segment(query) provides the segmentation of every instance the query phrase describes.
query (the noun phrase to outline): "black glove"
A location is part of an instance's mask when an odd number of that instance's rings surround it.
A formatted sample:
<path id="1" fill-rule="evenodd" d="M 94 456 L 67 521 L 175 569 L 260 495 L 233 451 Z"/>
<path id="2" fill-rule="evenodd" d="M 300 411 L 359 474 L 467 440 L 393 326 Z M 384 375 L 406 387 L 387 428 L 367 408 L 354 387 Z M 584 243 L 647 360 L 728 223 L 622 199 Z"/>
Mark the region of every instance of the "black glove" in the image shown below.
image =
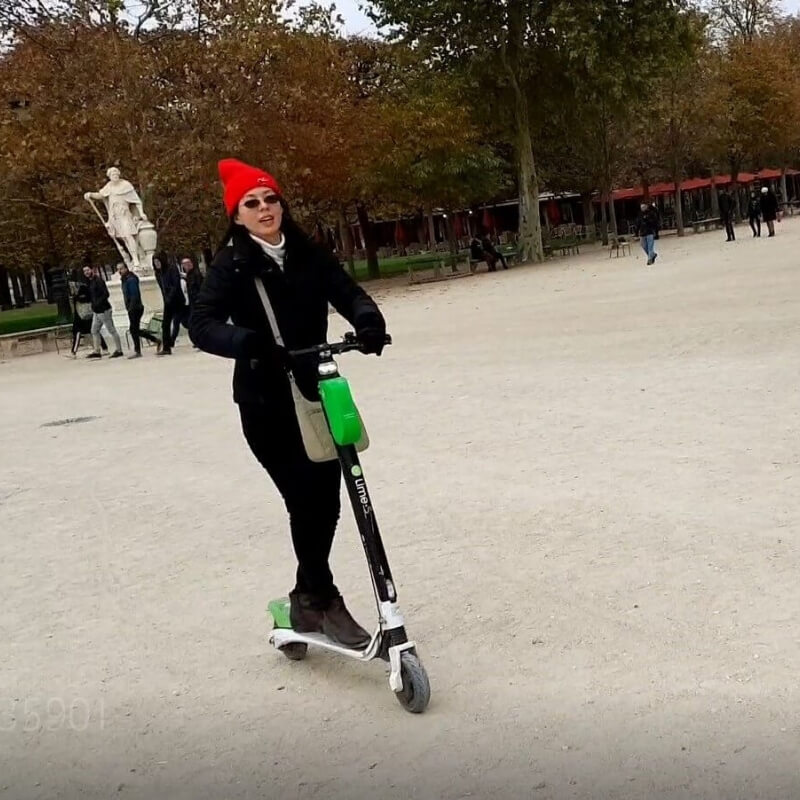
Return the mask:
<path id="1" fill-rule="evenodd" d="M 245 355 L 253 362 L 257 362 L 287 371 L 291 365 L 290 358 L 285 348 L 277 346 L 270 336 L 253 332 L 244 341 Z"/>
<path id="2" fill-rule="evenodd" d="M 364 354 L 373 354 L 380 356 L 386 344 L 386 328 L 384 320 L 378 315 L 366 315 L 357 321 L 356 326 L 356 336 L 359 343 Z"/>

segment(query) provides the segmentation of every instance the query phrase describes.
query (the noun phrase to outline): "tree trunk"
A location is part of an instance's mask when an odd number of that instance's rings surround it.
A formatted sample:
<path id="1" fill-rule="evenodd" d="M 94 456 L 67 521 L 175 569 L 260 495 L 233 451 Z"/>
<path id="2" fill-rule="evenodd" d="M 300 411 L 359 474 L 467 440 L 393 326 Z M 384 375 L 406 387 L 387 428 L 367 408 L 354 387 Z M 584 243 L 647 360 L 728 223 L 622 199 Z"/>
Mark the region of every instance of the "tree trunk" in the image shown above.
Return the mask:
<path id="1" fill-rule="evenodd" d="M 601 242 L 606 247 L 609 243 L 607 213 L 607 206 L 606 195 L 604 192 L 601 196 Z"/>
<path id="2" fill-rule="evenodd" d="M 741 210 L 740 197 L 739 186 L 734 183 L 733 188 L 733 198 L 734 222 L 738 223 L 741 219 Z"/>
<path id="3" fill-rule="evenodd" d="M 354 278 L 356 274 L 353 255 L 354 247 L 352 235 L 346 214 L 346 210 L 344 206 L 340 206 L 338 210 L 338 219 L 344 257 L 347 262 L 350 273 Z"/>
<path id="4" fill-rule="evenodd" d="M 14 305 L 18 308 L 23 308 L 25 304 L 20 277 L 17 272 L 11 272 L 11 282 L 14 301 Z"/>
<path id="5" fill-rule="evenodd" d="M 684 236 L 685 232 L 684 230 L 681 181 L 678 175 L 674 177 L 675 195 L 675 215 L 677 234 L 680 237 Z"/>
<path id="6" fill-rule="evenodd" d="M 40 300 L 44 299 L 51 303 L 56 303 L 52 295 L 52 288 L 50 284 L 50 269 L 46 267 L 46 273 L 42 268 L 38 268 L 35 270 L 37 294 Z"/>
<path id="7" fill-rule="evenodd" d="M 34 294 L 32 281 L 33 275 L 32 271 L 23 271 L 21 278 L 23 297 L 26 303 L 34 303 L 36 298 Z"/>
<path id="8" fill-rule="evenodd" d="M 521 2 L 508 3 L 508 23 L 507 38 L 501 50 L 500 55 L 514 95 L 514 114 L 516 141 L 519 193 L 519 253 L 523 261 L 534 261 L 540 263 L 544 261 L 538 187 L 531 132 L 528 98 L 520 80 L 522 71 L 520 66 L 524 48 L 526 26 L 528 21 Z"/>
<path id="9" fill-rule="evenodd" d="M 452 212 L 448 211 L 448 214 L 446 224 L 446 231 L 451 253 L 454 255 L 458 253 L 458 242 L 455 233 L 455 220 Z"/>
<path id="10" fill-rule="evenodd" d="M 4 266 L 0 266 L 0 311 L 9 310 L 12 306 L 11 291 L 10 291 L 8 270 Z"/>
<path id="11" fill-rule="evenodd" d="M 367 267 L 369 278 L 376 278 L 380 277 L 380 273 L 376 247 L 371 222 L 366 207 L 360 202 L 356 204 L 357 214 L 363 237 L 367 258 Z"/>
<path id="12" fill-rule="evenodd" d="M 730 164 L 730 173 L 731 181 L 730 190 L 732 191 L 734 203 L 733 207 L 734 213 L 734 222 L 740 221 L 741 217 L 741 211 L 739 198 L 738 175 L 740 170 L 736 160 L 732 158 Z"/>
<path id="13" fill-rule="evenodd" d="M 581 194 L 584 223 L 587 235 L 587 239 L 591 238 L 594 228 L 594 213 L 592 205 L 592 192 L 585 192 Z"/>
<path id="14" fill-rule="evenodd" d="M 423 212 L 427 220 L 428 246 L 429 250 L 433 250 L 436 244 L 436 234 L 434 218 L 432 209 L 430 205 L 425 205 Z"/>
<path id="15" fill-rule="evenodd" d="M 782 168 L 781 173 L 780 186 L 782 201 L 784 204 L 788 202 L 787 186 L 786 173 L 786 168 L 785 164 Z"/>
<path id="16" fill-rule="evenodd" d="M 448 211 L 446 222 L 446 231 L 450 249 L 451 263 L 451 272 L 457 272 L 457 266 L 458 242 L 455 233 L 455 221 L 453 211 Z"/>
<path id="17" fill-rule="evenodd" d="M 711 185 L 711 214 L 712 218 L 716 218 L 720 216 L 719 208 L 718 195 L 716 184 L 712 180 Z"/>
<path id="18" fill-rule="evenodd" d="M 426 238 L 426 229 L 424 213 L 420 209 L 419 214 L 416 220 L 417 226 L 417 238 L 420 245 L 420 249 L 424 249 Z"/>
<path id="19" fill-rule="evenodd" d="M 515 114 L 517 127 L 519 183 L 520 194 L 519 199 L 519 234 L 520 256 L 523 261 L 533 261 L 539 263 L 544 262 L 541 225 L 539 210 L 539 195 L 529 118 L 528 101 L 523 91 L 516 85 L 515 94 Z"/>
<path id="20" fill-rule="evenodd" d="M 618 231 L 616 214 L 615 205 L 613 197 L 613 193 L 610 193 L 608 202 L 609 210 L 610 232 L 612 237 L 617 238 L 618 236 Z"/>
<path id="21" fill-rule="evenodd" d="M 650 202 L 649 182 L 646 176 L 642 174 L 641 182 L 643 197 L 643 202 L 648 203 Z"/>

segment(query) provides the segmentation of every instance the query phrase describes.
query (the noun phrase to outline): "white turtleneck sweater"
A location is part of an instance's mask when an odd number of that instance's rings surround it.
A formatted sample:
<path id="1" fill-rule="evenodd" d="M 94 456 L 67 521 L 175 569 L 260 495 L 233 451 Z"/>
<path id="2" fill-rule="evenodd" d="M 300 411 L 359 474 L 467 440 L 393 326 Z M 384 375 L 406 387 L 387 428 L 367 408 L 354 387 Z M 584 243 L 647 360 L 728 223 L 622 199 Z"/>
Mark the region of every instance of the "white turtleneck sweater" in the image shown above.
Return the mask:
<path id="1" fill-rule="evenodd" d="M 250 233 L 252 239 L 261 247 L 268 256 L 274 260 L 281 270 L 283 271 L 286 248 L 286 240 L 282 232 L 279 244 L 275 245 L 269 243 Z"/>

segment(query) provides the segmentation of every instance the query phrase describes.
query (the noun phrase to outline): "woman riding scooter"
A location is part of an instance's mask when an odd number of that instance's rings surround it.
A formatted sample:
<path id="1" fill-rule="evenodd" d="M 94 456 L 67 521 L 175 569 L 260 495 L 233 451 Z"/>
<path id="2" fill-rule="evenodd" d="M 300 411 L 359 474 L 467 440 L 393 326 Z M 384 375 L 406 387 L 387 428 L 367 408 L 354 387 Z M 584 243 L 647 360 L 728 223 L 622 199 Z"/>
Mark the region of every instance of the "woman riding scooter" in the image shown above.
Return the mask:
<path id="1" fill-rule="evenodd" d="M 276 180 L 266 172 L 230 158 L 219 162 L 219 174 L 224 186 L 224 205 L 231 224 L 197 297 L 190 322 L 190 338 L 200 350 L 236 360 L 233 381 L 234 402 L 238 404 L 243 432 L 251 451 L 271 477 L 288 509 L 293 544 L 298 563 L 295 589 L 289 594 L 292 627 L 298 632 L 320 632 L 347 648 L 365 648 L 371 637 L 350 615 L 335 584 L 328 563 L 340 511 L 341 468 L 338 461 L 312 462 L 306 453 L 297 419 L 287 370 L 290 366 L 298 387 L 309 400 L 318 400 L 316 364 L 290 363 L 287 351 L 310 347 L 326 340 L 329 302 L 353 326 L 364 353 L 382 354 L 387 326 L 375 302 L 344 272 L 337 260 L 309 239 L 293 221 Z M 255 281 L 263 279 L 286 349 L 277 347 Z"/>

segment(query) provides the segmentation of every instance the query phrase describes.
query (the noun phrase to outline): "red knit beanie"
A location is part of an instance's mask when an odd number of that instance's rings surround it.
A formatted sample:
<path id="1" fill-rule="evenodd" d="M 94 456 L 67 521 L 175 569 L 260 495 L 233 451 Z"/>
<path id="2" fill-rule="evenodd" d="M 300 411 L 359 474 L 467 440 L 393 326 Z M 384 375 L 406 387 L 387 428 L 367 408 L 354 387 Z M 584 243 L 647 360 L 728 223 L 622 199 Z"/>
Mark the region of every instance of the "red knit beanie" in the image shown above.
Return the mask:
<path id="1" fill-rule="evenodd" d="M 234 215 L 243 196 L 251 190 L 264 187 L 272 189 L 275 193 L 280 195 L 280 189 L 277 182 L 273 176 L 262 170 L 246 164 L 236 159 L 223 159 L 218 164 L 219 175 L 224 185 L 224 204 L 229 217 Z"/>

